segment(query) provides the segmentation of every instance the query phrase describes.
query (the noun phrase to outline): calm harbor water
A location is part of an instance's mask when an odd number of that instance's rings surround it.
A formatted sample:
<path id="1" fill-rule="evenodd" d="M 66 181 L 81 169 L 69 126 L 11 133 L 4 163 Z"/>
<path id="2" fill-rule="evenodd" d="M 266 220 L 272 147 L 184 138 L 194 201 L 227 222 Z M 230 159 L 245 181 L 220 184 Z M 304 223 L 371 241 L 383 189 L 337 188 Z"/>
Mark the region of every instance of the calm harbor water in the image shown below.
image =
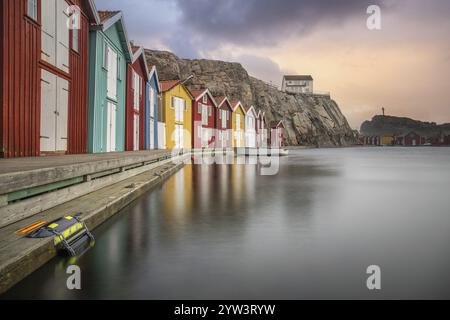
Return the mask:
<path id="1" fill-rule="evenodd" d="M 289 158 L 282 158 L 279 173 L 274 176 L 261 176 L 256 165 L 188 165 L 160 187 L 137 200 L 94 231 L 97 245 L 76 261 L 82 271 L 82 291 L 69 291 L 66 286 L 65 266 L 70 262 L 66 257 L 54 259 L 13 288 L 4 298 L 61 299 L 129 299 L 282 299 L 327 298 L 450 298 L 450 148 L 350 148 L 291 151 Z M 377 264 L 381 269 L 381 290 L 376 292 L 366 288 L 366 267 Z"/>

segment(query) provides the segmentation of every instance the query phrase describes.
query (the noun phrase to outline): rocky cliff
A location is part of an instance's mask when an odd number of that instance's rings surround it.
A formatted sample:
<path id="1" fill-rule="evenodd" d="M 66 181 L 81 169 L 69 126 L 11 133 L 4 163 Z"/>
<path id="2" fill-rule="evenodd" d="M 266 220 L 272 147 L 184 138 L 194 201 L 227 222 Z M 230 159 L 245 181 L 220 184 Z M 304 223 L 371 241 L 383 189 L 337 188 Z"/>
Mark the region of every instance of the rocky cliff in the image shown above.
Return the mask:
<path id="1" fill-rule="evenodd" d="M 442 135 L 440 134 L 446 135 L 450 134 L 450 124 L 446 124 L 438 125 L 433 122 L 424 122 L 404 117 L 386 116 L 378 115 L 373 117 L 371 121 L 365 121 L 361 126 L 360 133 L 365 136 L 371 136 L 389 134 L 398 136 L 406 134 L 413 131 L 425 137 L 436 137 Z"/>
<path id="2" fill-rule="evenodd" d="M 267 122 L 283 119 L 286 127 L 287 141 L 288 145 L 309 145 L 322 147 L 351 145 L 356 142 L 355 132 L 351 129 L 345 117 L 341 112 L 337 103 L 326 96 L 316 96 L 299 94 L 295 95 L 281 92 L 276 88 L 262 81 L 250 76 L 241 64 L 220 61 L 204 60 L 194 60 L 180 59 L 172 53 L 165 51 L 145 50 L 148 64 L 157 66 L 160 79 L 164 80 L 179 79 L 185 79 L 193 74 L 193 79 L 186 83 L 190 89 L 209 88 L 213 95 L 225 95 L 234 100 L 241 100 L 245 106 L 252 105 L 266 112 L 266 118 Z"/>

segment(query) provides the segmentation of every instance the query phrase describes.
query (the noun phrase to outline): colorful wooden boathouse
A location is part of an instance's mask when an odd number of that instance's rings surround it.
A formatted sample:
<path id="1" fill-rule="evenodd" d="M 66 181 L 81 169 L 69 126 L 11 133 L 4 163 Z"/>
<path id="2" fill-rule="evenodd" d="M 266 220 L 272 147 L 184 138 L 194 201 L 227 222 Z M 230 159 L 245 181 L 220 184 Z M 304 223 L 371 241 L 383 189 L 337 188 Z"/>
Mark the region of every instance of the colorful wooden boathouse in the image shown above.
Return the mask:
<path id="1" fill-rule="evenodd" d="M 268 143 L 268 137 L 265 118 L 265 112 L 261 110 L 260 109 L 257 113 L 256 128 L 256 133 L 257 147 L 259 148 L 263 147 L 267 147 Z"/>
<path id="2" fill-rule="evenodd" d="M 162 96 L 162 107 L 164 115 L 163 117 L 165 125 L 165 135 L 166 147 L 169 149 L 190 149 L 192 146 L 192 103 L 193 97 L 187 87 L 183 84 L 181 80 L 167 80 L 165 81 L 160 81 Z"/>
<path id="3" fill-rule="evenodd" d="M 143 47 L 138 47 L 133 45 L 131 48 L 133 54 L 131 62 L 127 67 L 127 81 L 126 86 L 127 90 L 126 97 L 126 124 L 125 128 L 126 132 L 125 145 L 125 150 L 130 151 L 145 150 L 144 128 L 146 119 L 145 118 L 145 105 L 147 84 L 149 75 Z"/>
<path id="4" fill-rule="evenodd" d="M 192 126 L 193 130 L 192 139 L 192 144 L 193 148 L 214 148 L 216 141 L 215 125 L 216 123 L 217 105 L 215 100 L 208 89 L 202 89 L 198 90 L 190 90 L 193 97 L 192 104 L 193 108 L 192 119 Z"/>
<path id="5" fill-rule="evenodd" d="M 270 124 L 270 146 L 273 148 L 279 148 L 284 147 L 285 143 L 285 129 L 284 122 L 281 120 L 277 121 L 272 121 Z"/>
<path id="6" fill-rule="evenodd" d="M 159 107 L 159 96 L 161 91 L 156 66 L 151 66 L 150 71 L 146 85 L 145 112 L 144 136 L 145 144 L 145 149 L 149 150 L 154 149 L 162 149 L 164 144 L 159 145 L 158 129 Z"/>
<path id="7" fill-rule="evenodd" d="M 219 96 L 214 98 L 217 104 L 216 115 L 216 122 L 215 126 L 216 130 L 216 148 L 227 148 L 232 147 L 233 143 L 232 134 L 232 123 L 233 109 L 231 103 L 227 97 L 223 97 Z"/>
<path id="8" fill-rule="evenodd" d="M 233 110 L 232 121 L 233 143 L 233 147 L 240 148 L 245 147 L 245 117 L 246 111 L 240 101 L 232 101 Z"/>
<path id="9" fill-rule="evenodd" d="M 99 24 L 99 18 L 92 0 L 1 0 L 0 5 L 0 95 L 1 99 L 0 114 L 0 157 L 23 157 L 47 154 L 85 153 L 87 144 L 88 112 L 87 108 L 88 94 L 88 41 L 90 24 Z"/>
<path id="10" fill-rule="evenodd" d="M 125 150 L 125 114 L 126 98 L 127 64 L 132 63 L 132 53 L 122 13 L 118 11 L 99 11 L 100 23 L 91 27 L 90 38 L 89 91 L 89 152 L 112 152 Z"/>
<path id="11" fill-rule="evenodd" d="M 256 122 L 257 114 L 255 109 L 254 106 L 249 106 L 251 107 L 246 108 L 245 119 L 245 147 L 254 148 L 256 148 Z"/>

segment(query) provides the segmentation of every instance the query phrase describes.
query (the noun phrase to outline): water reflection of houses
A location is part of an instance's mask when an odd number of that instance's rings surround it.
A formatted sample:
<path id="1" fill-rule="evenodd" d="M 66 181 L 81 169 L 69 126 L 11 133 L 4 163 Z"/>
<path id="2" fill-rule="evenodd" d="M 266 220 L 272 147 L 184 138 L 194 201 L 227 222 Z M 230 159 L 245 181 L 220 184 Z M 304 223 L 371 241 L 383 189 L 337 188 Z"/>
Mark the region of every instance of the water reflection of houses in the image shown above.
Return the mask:
<path id="1" fill-rule="evenodd" d="M 166 222 L 177 224 L 178 223 L 183 223 L 187 217 L 186 213 L 191 214 L 193 205 L 192 201 L 193 197 L 192 193 L 193 191 L 193 177 L 192 166 L 186 166 L 184 169 L 178 172 L 165 183 L 163 193 L 164 200 L 163 205 L 163 209 L 166 214 L 165 216 Z"/>

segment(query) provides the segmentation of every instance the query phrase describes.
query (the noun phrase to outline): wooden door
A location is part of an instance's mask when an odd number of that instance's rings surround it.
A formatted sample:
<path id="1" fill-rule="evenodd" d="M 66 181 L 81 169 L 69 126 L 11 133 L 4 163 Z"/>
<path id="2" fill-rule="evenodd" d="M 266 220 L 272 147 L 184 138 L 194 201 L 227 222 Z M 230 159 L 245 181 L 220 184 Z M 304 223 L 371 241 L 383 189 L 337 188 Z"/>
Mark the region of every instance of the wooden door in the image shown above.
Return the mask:
<path id="1" fill-rule="evenodd" d="M 41 152 L 67 151 L 68 127 L 68 107 L 69 85 L 67 80 L 60 78 L 53 74 L 45 70 L 41 70 L 41 123 L 40 146 Z"/>
<path id="2" fill-rule="evenodd" d="M 116 151 L 116 119 L 117 107 L 114 103 L 110 102 L 108 102 L 107 107 L 107 135 L 106 148 L 106 152 L 112 152 Z"/>
<path id="3" fill-rule="evenodd" d="M 150 149 L 155 149 L 155 91 L 152 86 L 149 89 L 149 109 L 150 113 L 149 118 L 149 145 Z"/>
<path id="4" fill-rule="evenodd" d="M 57 82 L 57 87 L 56 120 L 56 151 L 67 151 L 68 133 L 68 114 L 69 92 L 69 84 L 67 80 L 58 77 Z"/>
<path id="5" fill-rule="evenodd" d="M 184 131 L 183 125 L 175 125 L 175 149 L 180 149 L 184 147 L 184 134 L 183 129 Z"/>
<path id="6" fill-rule="evenodd" d="M 55 151 L 56 139 L 56 123 L 55 119 L 56 105 L 56 76 L 52 74 L 45 70 L 41 70 L 41 108 L 40 131 L 40 152 L 51 152 Z"/>
<path id="7" fill-rule="evenodd" d="M 150 136 L 149 137 L 150 141 L 149 142 L 150 149 L 155 149 L 155 123 L 153 119 L 150 119 L 150 123 L 149 124 L 150 128 L 149 133 Z"/>
<path id="8" fill-rule="evenodd" d="M 133 150 L 135 151 L 139 150 L 139 115 L 135 114 L 134 117 L 134 141 L 133 139 L 134 146 Z"/>

